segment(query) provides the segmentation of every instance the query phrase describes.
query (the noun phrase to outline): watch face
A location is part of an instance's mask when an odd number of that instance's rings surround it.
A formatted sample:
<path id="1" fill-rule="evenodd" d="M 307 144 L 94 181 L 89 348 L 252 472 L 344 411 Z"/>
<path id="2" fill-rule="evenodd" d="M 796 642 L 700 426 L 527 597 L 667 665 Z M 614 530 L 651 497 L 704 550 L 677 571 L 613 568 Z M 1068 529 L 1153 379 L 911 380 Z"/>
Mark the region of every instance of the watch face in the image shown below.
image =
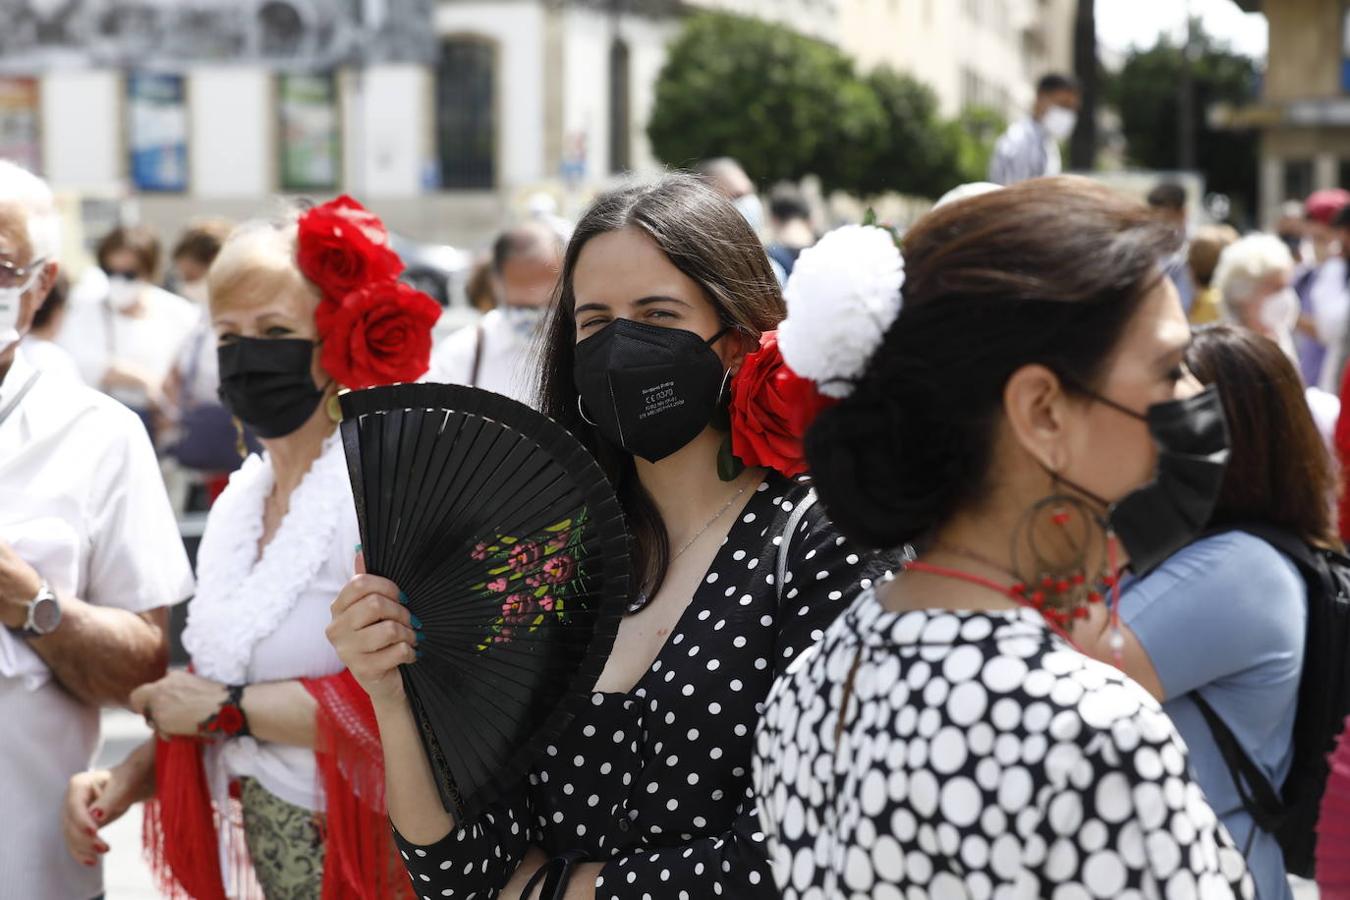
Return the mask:
<path id="1" fill-rule="evenodd" d="M 53 598 L 49 596 L 43 596 L 36 601 L 31 612 L 32 629 L 41 634 L 48 634 L 55 630 L 60 621 L 61 613 L 59 603 Z"/>

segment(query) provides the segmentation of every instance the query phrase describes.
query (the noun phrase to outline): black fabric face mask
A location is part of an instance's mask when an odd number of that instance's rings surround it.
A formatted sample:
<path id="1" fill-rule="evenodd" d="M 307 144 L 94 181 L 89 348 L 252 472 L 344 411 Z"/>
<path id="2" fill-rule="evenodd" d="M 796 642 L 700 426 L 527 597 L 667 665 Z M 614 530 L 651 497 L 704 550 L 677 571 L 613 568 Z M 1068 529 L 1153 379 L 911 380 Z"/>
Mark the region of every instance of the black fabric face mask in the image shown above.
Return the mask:
<path id="1" fill-rule="evenodd" d="M 238 338 L 218 348 L 220 381 L 219 396 L 223 404 L 262 438 L 279 438 L 296 431 L 307 421 L 322 400 L 323 391 L 315 385 L 311 373 L 315 342 L 298 339 Z"/>
<path id="2" fill-rule="evenodd" d="M 1206 528 L 1220 495 L 1230 451 L 1226 421 L 1219 392 L 1212 386 L 1191 398 L 1155 404 L 1143 415 L 1106 398 L 1093 394 L 1093 398 L 1124 414 L 1146 422 L 1160 455 L 1155 479 L 1112 505 L 1072 482 L 1064 482 L 1107 509 L 1106 524 L 1114 532 L 1129 557 L 1130 570 L 1143 577 L 1196 538 Z"/>
<path id="3" fill-rule="evenodd" d="M 576 346 L 574 381 L 580 397 L 581 413 L 609 441 L 650 462 L 657 462 L 681 449 L 701 433 L 713 418 L 727 376 L 722 361 L 712 347 L 729 329 L 724 329 L 708 341 L 691 331 L 653 326 L 620 318 Z"/>

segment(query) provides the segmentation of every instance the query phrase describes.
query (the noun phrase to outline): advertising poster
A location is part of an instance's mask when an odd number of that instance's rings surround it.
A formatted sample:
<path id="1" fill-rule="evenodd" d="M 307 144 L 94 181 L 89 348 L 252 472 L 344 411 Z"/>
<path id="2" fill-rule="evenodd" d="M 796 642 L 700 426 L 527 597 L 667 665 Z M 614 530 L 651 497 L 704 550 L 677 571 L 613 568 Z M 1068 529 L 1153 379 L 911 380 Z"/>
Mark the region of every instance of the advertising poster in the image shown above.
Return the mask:
<path id="1" fill-rule="evenodd" d="M 187 143 L 188 123 L 183 76 L 175 74 L 145 73 L 132 73 L 127 76 L 128 141 L 132 184 L 137 190 L 159 192 L 182 192 L 188 189 Z"/>
<path id="2" fill-rule="evenodd" d="M 40 173 L 42 168 L 40 133 L 39 87 L 36 79 L 24 77 L 0 77 L 0 159 L 7 159 L 35 173 Z"/>
<path id="3" fill-rule="evenodd" d="M 340 168 L 340 143 L 336 80 L 332 74 L 284 74 L 279 77 L 279 104 L 281 147 L 280 184 L 281 190 L 297 192 L 336 190 Z"/>

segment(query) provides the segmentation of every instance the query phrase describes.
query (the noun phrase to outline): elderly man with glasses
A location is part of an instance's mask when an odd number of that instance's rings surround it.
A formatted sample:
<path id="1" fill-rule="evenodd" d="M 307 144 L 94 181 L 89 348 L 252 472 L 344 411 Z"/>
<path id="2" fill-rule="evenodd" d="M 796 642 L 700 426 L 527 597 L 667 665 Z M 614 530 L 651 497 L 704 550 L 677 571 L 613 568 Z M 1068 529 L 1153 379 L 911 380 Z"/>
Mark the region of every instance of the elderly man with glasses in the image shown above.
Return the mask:
<path id="1" fill-rule="evenodd" d="M 167 661 L 167 607 L 186 598 L 192 589 L 191 573 L 147 435 L 134 413 L 111 399 L 69 379 L 45 376 L 23 356 L 22 341 L 58 273 L 60 227 L 51 192 L 41 180 L 12 164 L 0 160 L 0 626 L 0 718 L 6 733 L 0 744 L 0 782 L 5 788 L 0 810 L 0 895 L 85 900 L 102 894 L 99 860 L 70 858 L 62 832 L 62 803 L 69 777 L 89 766 L 99 741 L 99 706 L 124 703 L 133 688 L 163 675 Z"/>

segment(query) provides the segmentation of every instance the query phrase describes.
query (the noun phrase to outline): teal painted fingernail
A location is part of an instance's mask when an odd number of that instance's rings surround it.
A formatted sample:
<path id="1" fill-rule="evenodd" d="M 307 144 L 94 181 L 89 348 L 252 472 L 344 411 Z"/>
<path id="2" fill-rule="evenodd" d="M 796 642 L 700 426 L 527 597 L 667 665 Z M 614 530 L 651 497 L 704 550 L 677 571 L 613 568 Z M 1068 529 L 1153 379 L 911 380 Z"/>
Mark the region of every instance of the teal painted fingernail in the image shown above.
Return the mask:
<path id="1" fill-rule="evenodd" d="M 414 614 L 410 614 L 410 620 L 412 627 L 416 630 L 420 631 L 423 626 L 421 620 Z"/>
<path id="2" fill-rule="evenodd" d="M 359 554 L 362 552 L 362 544 L 357 543 L 354 549 L 354 553 Z"/>
<path id="3" fill-rule="evenodd" d="M 418 629 L 415 633 L 415 638 L 418 643 L 420 643 L 425 640 L 425 633 Z"/>
<path id="4" fill-rule="evenodd" d="M 407 594 L 401 590 L 400 590 L 398 594 L 398 601 L 400 604 L 407 605 L 409 601 Z"/>

